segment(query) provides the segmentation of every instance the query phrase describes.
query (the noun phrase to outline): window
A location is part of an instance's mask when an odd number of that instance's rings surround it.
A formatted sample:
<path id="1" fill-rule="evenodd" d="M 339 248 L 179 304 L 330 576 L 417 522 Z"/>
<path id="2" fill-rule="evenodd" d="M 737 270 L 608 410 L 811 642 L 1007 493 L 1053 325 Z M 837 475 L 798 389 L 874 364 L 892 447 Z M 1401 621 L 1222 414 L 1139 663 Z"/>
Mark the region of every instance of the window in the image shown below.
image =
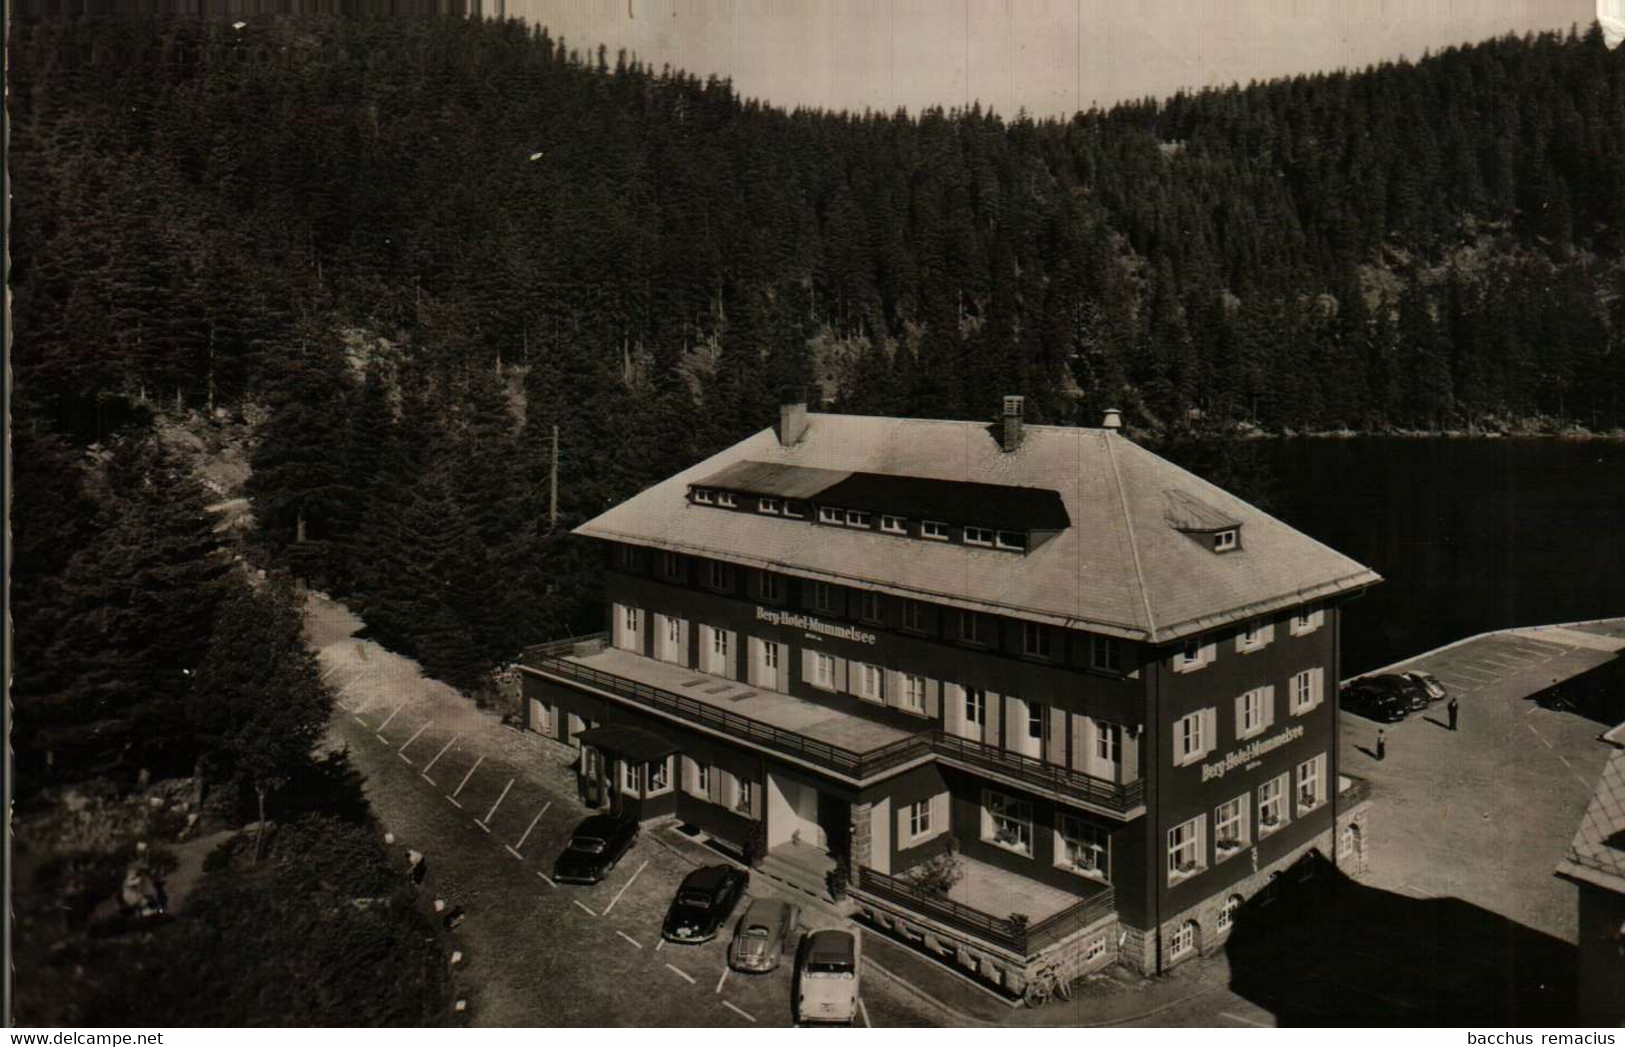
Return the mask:
<path id="1" fill-rule="evenodd" d="M 763 571 L 758 574 L 759 581 L 758 585 L 760 597 L 765 600 L 776 601 L 782 598 L 782 588 L 779 576 L 771 572 Z"/>
<path id="2" fill-rule="evenodd" d="M 1204 839 L 1205 817 L 1199 816 L 1168 830 L 1168 879 L 1171 884 L 1193 875 L 1205 868 L 1205 843 Z"/>
<path id="3" fill-rule="evenodd" d="M 1294 675 L 1291 684 L 1291 711 L 1294 716 L 1311 711 L 1321 703 L 1323 670 L 1318 668 L 1304 670 Z"/>
<path id="4" fill-rule="evenodd" d="M 1215 534 L 1214 551 L 1219 552 L 1228 552 L 1238 547 L 1238 531 L 1234 529 L 1221 530 Z"/>
<path id="5" fill-rule="evenodd" d="M 871 622 L 881 622 L 883 618 L 882 598 L 879 593 L 865 592 L 861 595 L 860 604 L 860 616 L 863 620 Z"/>
<path id="6" fill-rule="evenodd" d="M 813 667 L 813 685 L 824 689 L 833 690 L 835 686 L 835 660 L 833 656 L 819 652 L 811 652 Z"/>
<path id="7" fill-rule="evenodd" d="M 656 656 L 659 660 L 686 665 L 687 657 L 687 640 L 685 622 L 679 618 L 663 615 L 656 615 L 656 623 L 657 647 Z"/>
<path id="8" fill-rule="evenodd" d="M 737 508 L 737 500 L 736 495 L 730 492 L 717 492 L 717 504 L 722 507 Z"/>
<path id="9" fill-rule="evenodd" d="M 781 645 L 775 642 L 763 642 L 763 658 L 764 668 L 776 672 L 779 667 Z"/>
<path id="10" fill-rule="evenodd" d="M 694 499 L 696 503 L 708 505 L 714 504 L 715 500 L 714 492 L 708 489 L 700 488 L 694 489 Z"/>
<path id="11" fill-rule="evenodd" d="M 1214 724 L 1216 711 L 1210 708 L 1188 714 L 1174 723 L 1174 758 L 1176 766 L 1181 766 L 1194 762 L 1207 754 L 1213 746 Z"/>
<path id="12" fill-rule="evenodd" d="M 984 615 L 966 611 L 959 614 L 959 638 L 962 642 L 978 644 L 984 644 L 988 642 L 991 631 Z"/>
<path id="13" fill-rule="evenodd" d="M 1269 643 L 1273 636 L 1273 626 L 1262 619 L 1255 619 L 1246 623 L 1238 633 L 1236 639 L 1236 651 L 1244 653 L 1261 649 Z"/>
<path id="14" fill-rule="evenodd" d="M 986 723 L 987 702 L 985 689 L 976 688 L 965 688 L 964 719 L 967 725 L 975 726 L 979 737 Z"/>
<path id="15" fill-rule="evenodd" d="M 616 545 L 616 564 L 619 569 L 629 572 L 641 571 L 643 562 L 642 555 L 643 550 L 634 546 L 624 545 Z"/>
<path id="16" fill-rule="evenodd" d="M 1195 920 L 1187 920 L 1175 931 L 1170 942 L 1170 959 L 1178 959 L 1194 952 L 1196 948 L 1198 925 Z"/>
<path id="17" fill-rule="evenodd" d="M 786 517 L 800 519 L 806 519 L 805 508 L 803 503 L 787 501 L 784 504 L 783 512 Z"/>
<path id="18" fill-rule="evenodd" d="M 1272 833 L 1286 824 L 1287 818 L 1286 805 L 1287 775 L 1281 775 L 1262 784 L 1259 789 L 1259 834 L 1260 838 Z"/>
<path id="19" fill-rule="evenodd" d="M 635 795 L 641 795 L 643 786 L 644 765 L 623 761 L 621 765 L 622 769 L 622 789 L 624 793 Z"/>
<path id="20" fill-rule="evenodd" d="M 813 588 L 813 600 L 815 609 L 824 612 L 832 612 L 835 604 L 835 587 L 827 583 L 821 582 L 815 582 Z"/>
<path id="21" fill-rule="evenodd" d="M 1094 959 L 1104 955 L 1107 949 L 1107 940 L 1105 936 L 1098 936 L 1089 942 L 1084 958 L 1086 961 Z"/>
<path id="22" fill-rule="evenodd" d="M 1319 807 L 1326 799 L 1325 780 L 1326 756 L 1321 754 L 1299 765 L 1297 769 L 1297 808 L 1300 816 Z"/>
<path id="23" fill-rule="evenodd" d="M 887 515 L 882 515 L 880 519 L 880 529 L 885 532 L 895 534 L 906 534 L 906 525 L 903 517 Z"/>
<path id="24" fill-rule="evenodd" d="M 665 550 L 662 554 L 662 573 L 667 579 L 680 580 L 683 576 L 683 569 L 682 558 L 679 554 Z"/>
<path id="25" fill-rule="evenodd" d="M 1024 855 L 1032 856 L 1031 805 L 991 790 L 984 790 L 982 818 L 982 831 L 984 841 Z"/>
<path id="26" fill-rule="evenodd" d="M 903 628 L 909 630 L 922 633 L 927 631 L 926 620 L 926 608 L 924 604 L 918 601 L 910 600 L 903 604 Z"/>
<path id="27" fill-rule="evenodd" d="M 1113 637 L 1094 635 L 1091 639 L 1091 667 L 1098 670 L 1113 672 L 1121 671 L 1121 641 Z"/>
<path id="28" fill-rule="evenodd" d="M 1051 650 L 1050 637 L 1048 628 L 1037 623 L 1024 622 L 1022 627 L 1023 645 L 1023 654 L 1033 657 L 1049 658 Z"/>
<path id="29" fill-rule="evenodd" d="M 1249 739 L 1261 733 L 1273 724 L 1273 686 L 1253 688 L 1236 699 L 1236 736 L 1238 740 Z"/>
<path id="30" fill-rule="evenodd" d="M 884 673 L 879 667 L 867 664 L 855 663 L 853 668 L 857 697 L 877 703 L 884 703 L 883 683 Z"/>
<path id="31" fill-rule="evenodd" d="M 1239 895 L 1232 895 L 1225 901 L 1218 914 L 1215 927 L 1220 931 L 1227 931 L 1233 926 L 1236 916 L 1244 902 L 1243 898 Z"/>
<path id="32" fill-rule="evenodd" d="M 1291 635 L 1299 636 L 1314 632 L 1323 624 L 1323 610 L 1305 605 L 1298 608 L 1291 621 L 1289 628 Z"/>
<path id="33" fill-rule="evenodd" d="M 1211 643 L 1204 644 L 1199 638 L 1192 638 L 1184 641 L 1178 653 L 1174 656 L 1172 667 L 1176 672 L 1189 672 L 1198 670 L 1215 660 L 1215 645 Z"/>
<path id="34" fill-rule="evenodd" d="M 710 631 L 711 637 L 711 648 L 710 671 L 718 675 L 728 675 L 729 641 L 729 633 L 725 630 L 712 627 Z"/>
<path id="35" fill-rule="evenodd" d="M 692 783 L 689 791 L 694 795 L 704 798 L 709 798 L 711 779 L 711 767 L 706 764 L 694 763 L 692 773 Z"/>
<path id="36" fill-rule="evenodd" d="M 1250 841 L 1248 818 L 1251 798 L 1250 794 L 1244 794 L 1218 807 L 1215 811 L 1215 844 L 1217 860 L 1222 861 L 1244 849 Z"/>
<path id="37" fill-rule="evenodd" d="M 735 781 L 735 796 L 733 808 L 736 813 L 748 816 L 752 813 L 752 785 L 750 781 L 740 778 Z"/>
<path id="38" fill-rule="evenodd" d="M 711 588 L 721 590 L 729 588 L 731 581 L 730 565 L 717 561 L 709 561 L 709 583 Z"/>
<path id="39" fill-rule="evenodd" d="M 922 521 L 921 528 L 921 537 L 928 539 L 944 541 L 949 540 L 948 524 L 936 521 Z"/>
<path id="40" fill-rule="evenodd" d="M 1360 830 L 1358 824 L 1350 823 L 1343 828 L 1339 835 L 1337 852 L 1339 859 L 1356 856 L 1359 846 L 1359 838 Z"/>
<path id="41" fill-rule="evenodd" d="M 1109 846 L 1109 833 L 1102 828 L 1070 814 L 1060 813 L 1057 820 L 1055 851 L 1055 864 L 1059 868 L 1104 881 L 1109 880 L 1108 850 Z"/>
<path id="42" fill-rule="evenodd" d="M 819 519 L 820 523 L 839 524 L 843 522 L 844 516 L 842 510 L 834 508 L 821 506 L 819 510 Z"/>
<path id="43" fill-rule="evenodd" d="M 614 647 L 636 653 L 641 653 L 643 649 L 642 633 L 643 619 L 643 609 L 617 604 L 617 613 L 614 619 L 615 634 L 614 639 Z"/>
<path id="44" fill-rule="evenodd" d="M 908 805 L 905 809 L 909 834 L 911 839 L 929 834 L 932 830 L 930 804 L 929 800 L 924 800 Z"/>
<path id="45" fill-rule="evenodd" d="M 626 606 L 623 610 L 623 628 L 629 633 L 635 634 L 641 631 L 641 624 L 642 616 L 641 609 Z"/>
<path id="46" fill-rule="evenodd" d="M 764 514 L 780 514 L 782 506 L 780 499 L 763 497 L 758 499 L 758 512 Z"/>
<path id="47" fill-rule="evenodd" d="M 1036 702 L 1026 702 L 1026 714 L 1028 742 L 1043 743 L 1046 733 L 1046 708 L 1043 704 Z"/>
<path id="48" fill-rule="evenodd" d="M 925 713 L 926 685 L 925 678 L 917 675 L 903 674 L 903 707 L 909 711 Z"/>
<path id="49" fill-rule="evenodd" d="M 994 530 L 986 528 L 967 526 L 964 530 L 964 540 L 967 544 L 989 546 L 994 545 Z"/>
<path id="50" fill-rule="evenodd" d="M 1097 759 L 1115 768 L 1121 761 L 1121 728 L 1113 724 L 1097 722 L 1095 726 L 1096 738 L 1096 755 Z"/>
<path id="51" fill-rule="evenodd" d="M 1023 532 L 997 531 L 996 546 L 1002 549 L 1021 551 L 1025 551 L 1027 544 L 1027 537 Z"/>
<path id="52" fill-rule="evenodd" d="M 664 792 L 670 790 L 669 769 L 669 763 L 666 759 L 647 764 L 647 793 L 651 795 Z"/>
<path id="53" fill-rule="evenodd" d="M 845 522 L 847 526 L 867 528 L 870 524 L 870 513 L 856 510 L 847 510 L 845 514 Z"/>

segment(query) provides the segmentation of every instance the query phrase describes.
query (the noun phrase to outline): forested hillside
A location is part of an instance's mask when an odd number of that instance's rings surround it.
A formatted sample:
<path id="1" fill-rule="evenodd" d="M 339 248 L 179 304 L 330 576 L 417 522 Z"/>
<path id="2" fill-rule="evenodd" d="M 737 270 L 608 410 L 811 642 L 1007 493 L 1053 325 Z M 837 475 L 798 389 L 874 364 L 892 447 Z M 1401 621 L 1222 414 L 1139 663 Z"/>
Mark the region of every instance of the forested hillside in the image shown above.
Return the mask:
<path id="1" fill-rule="evenodd" d="M 1625 53 L 1606 51 L 1597 33 L 1498 40 L 1405 64 L 1194 94 L 1044 122 L 975 110 L 906 115 L 787 112 L 737 97 L 728 84 L 591 53 L 518 25 L 463 20 L 249 19 L 243 27 L 196 20 L 18 22 L 12 36 L 15 354 L 22 457 L 41 447 L 62 460 L 159 410 L 265 410 L 251 488 L 265 556 L 355 601 L 378 636 L 463 684 L 522 645 L 589 623 L 579 550 L 557 535 L 614 501 L 769 422 L 779 389 L 816 384 L 832 409 L 926 416 L 989 417 L 1000 393 L 1026 393 L 1030 421 L 1093 424 L 1109 404 L 1145 439 L 1232 430 L 1622 427 L 1625 422 Z M 42 551 L 17 599 L 51 601 L 67 561 L 49 522 L 79 486 L 47 478 L 21 492 L 18 539 Z M 559 527 L 547 525 L 548 455 L 555 425 L 560 445 Z"/>

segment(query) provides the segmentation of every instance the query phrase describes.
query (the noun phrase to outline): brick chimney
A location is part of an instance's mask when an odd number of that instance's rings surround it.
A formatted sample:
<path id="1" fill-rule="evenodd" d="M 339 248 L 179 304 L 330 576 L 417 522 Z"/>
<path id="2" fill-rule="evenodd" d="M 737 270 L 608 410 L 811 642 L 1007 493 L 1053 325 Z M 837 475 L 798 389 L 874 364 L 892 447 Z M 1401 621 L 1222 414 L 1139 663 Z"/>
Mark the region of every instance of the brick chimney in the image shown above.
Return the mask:
<path id="1" fill-rule="evenodd" d="M 1014 452 L 1021 444 L 1024 403 L 1024 396 L 1004 396 L 1002 416 L 1003 425 L 1002 440 L 1002 450 L 1006 453 Z"/>
<path id="2" fill-rule="evenodd" d="M 800 440 L 808 427 L 806 393 L 798 391 L 788 391 L 781 397 L 780 416 L 777 431 L 781 445 L 787 447 L 792 446 Z"/>

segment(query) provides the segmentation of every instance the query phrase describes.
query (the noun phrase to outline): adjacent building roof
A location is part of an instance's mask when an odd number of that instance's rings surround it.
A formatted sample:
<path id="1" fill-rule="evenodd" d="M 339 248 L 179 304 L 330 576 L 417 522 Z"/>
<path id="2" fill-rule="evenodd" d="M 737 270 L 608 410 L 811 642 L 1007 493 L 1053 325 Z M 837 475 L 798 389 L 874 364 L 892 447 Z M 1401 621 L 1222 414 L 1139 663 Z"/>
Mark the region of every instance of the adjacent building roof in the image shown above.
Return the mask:
<path id="1" fill-rule="evenodd" d="M 1176 640 L 1246 618 L 1378 583 L 1379 575 L 1110 430 L 1027 425 L 1020 447 L 1006 454 L 986 423 L 809 414 L 806 435 L 786 448 L 769 428 L 642 492 L 577 528 L 577 534 L 686 553 L 954 605 L 1154 642 Z M 750 479 L 792 490 L 828 479 L 822 472 L 846 474 L 821 494 L 837 505 L 832 491 L 863 476 L 861 491 L 877 492 L 889 484 L 928 505 L 957 491 L 962 519 L 990 489 L 1028 491 L 1023 510 L 1039 521 L 1066 521 L 1055 537 L 1024 556 L 952 543 L 937 543 L 689 504 L 689 485 Z M 1184 505 L 1200 504 L 1203 516 L 1246 528 L 1242 548 L 1219 555 L 1186 537 L 1168 518 L 1171 496 Z M 1052 495 L 1060 506 L 1039 504 Z"/>
<path id="2" fill-rule="evenodd" d="M 1594 883 L 1625 895 L 1625 749 L 1611 754 L 1564 862 L 1557 868 L 1560 874 Z"/>
<path id="3" fill-rule="evenodd" d="M 613 756 L 637 763 L 645 763 L 661 760 L 679 751 L 678 747 L 660 735 L 637 727 L 625 725 L 609 725 L 587 729 L 577 734 L 579 740 Z"/>

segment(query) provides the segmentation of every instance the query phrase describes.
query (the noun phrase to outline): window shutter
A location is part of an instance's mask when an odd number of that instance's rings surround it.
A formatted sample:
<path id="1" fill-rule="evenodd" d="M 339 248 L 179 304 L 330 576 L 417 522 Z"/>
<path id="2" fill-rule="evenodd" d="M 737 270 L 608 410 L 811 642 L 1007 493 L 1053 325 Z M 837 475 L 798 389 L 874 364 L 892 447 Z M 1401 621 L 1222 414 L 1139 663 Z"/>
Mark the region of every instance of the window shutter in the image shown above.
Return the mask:
<path id="1" fill-rule="evenodd" d="M 762 650 L 762 641 L 754 637 L 748 639 L 747 683 L 752 686 L 759 686 L 761 678 Z"/>
<path id="2" fill-rule="evenodd" d="M 1274 725 L 1275 719 L 1275 686 L 1271 684 L 1262 688 L 1264 709 L 1263 726 L 1266 729 Z"/>
<path id="3" fill-rule="evenodd" d="M 832 680 L 832 687 L 839 692 L 844 692 L 848 690 L 849 672 L 849 665 L 847 659 L 836 657 L 834 661 Z"/>
<path id="4" fill-rule="evenodd" d="M 1049 762 L 1058 766 L 1066 767 L 1067 741 L 1067 711 L 1058 707 L 1052 706 L 1048 710 L 1048 726 L 1046 742 L 1048 751 L 1046 755 Z"/>
<path id="5" fill-rule="evenodd" d="M 714 628 L 701 623 L 698 627 L 698 668 L 709 669 L 713 666 L 713 651 L 714 645 L 713 638 Z"/>
<path id="6" fill-rule="evenodd" d="M 1000 741 L 1001 712 L 1003 700 L 1000 695 L 992 691 L 985 691 L 986 705 L 983 728 L 983 743 L 992 746 L 998 746 Z"/>
<path id="7" fill-rule="evenodd" d="M 935 720 L 939 718 L 941 710 L 940 691 L 941 686 L 940 682 L 934 679 L 925 679 L 925 690 L 924 703 L 926 715 L 931 719 Z"/>
<path id="8" fill-rule="evenodd" d="M 1238 740 L 1247 736 L 1249 730 L 1245 716 L 1248 697 L 1251 692 L 1244 692 L 1235 699 L 1235 713 L 1236 735 Z"/>
<path id="9" fill-rule="evenodd" d="M 680 769 L 681 777 L 681 785 L 684 792 L 693 793 L 697 779 L 697 767 L 693 759 L 685 755 L 681 757 Z"/>
<path id="10" fill-rule="evenodd" d="M 815 652 L 810 649 L 803 649 L 802 656 L 803 681 L 810 684 L 816 684 Z"/>
<path id="11" fill-rule="evenodd" d="M 738 656 L 737 633 L 733 631 L 723 631 L 726 638 L 726 654 L 724 658 L 725 667 L 723 674 L 727 679 L 738 680 Z"/>
<path id="12" fill-rule="evenodd" d="M 1216 641 L 1203 645 L 1200 649 L 1200 663 L 1205 666 L 1215 661 L 1216 657 Z"/>
<path id="13" fill-rule="evenodd" d="M 751 802 L 750 806 L 751 810 L 750 817 L 756 820 L 765 820 L 762 799 L 762 787 L 758 782 L 752 781 L 745 784 L 749 791 Z"/>
<path id="14" fill-rule="evenodd" d="M 1121 757 L 1118 781 L 1125 783 L 1133 782 L 1139 780 L 1140 750 L 1142 731 L 1132 731 L 1125 725 L 1121 731 Z"/>
<path id="15" fill-rule="evenodd" d="M 724 783 L 727 774 L 719 768 L 712 766 L 707 783 L 707 791 L 706 798 L 710 803 L 720 805 L 726 803 Z"/>
<path id="16" fill-rule="evenodd" d="M 911 846 L 913 842 L 909 830 L 909 817 L 910 805 L 899 805 L 896 813 L 897 821 L 896 839 L 899 847 L 906 847 Z"/>
<path id="17" fill-rule="evenodd" d="M 1217 737 L 1217 720 L 1215 708 L 1210 707 L 1202 711 L 1204 728 L 1203 735 L 1203 745 L 1200 755 L 1205 755 L 1215 749 Z"/>
<path id="18" fill-rule="evenodd" d="M 1012 696 L 1004 696 L 1005 716 L 1004 748 L 1013 751 L 1024 752 L 1024 742 L 1026 731 L 1026 702 L 1022 699 Z"/>
<path id="19" fill-rule="evenodd" d="M 963 686 L 945 681 L 942 686 L 945 705 L 944 710 L 944 729 L 948 734 L 958 737 L 962 736 L 965 729 L 965 690 Z"/>
<path id="20" fill-rule="evenodd" d="M 1273 642 L 1275 626 L 1273 622 L 1269 622 L 1264 625 L 1260 632 L 1260 637 L 1259 641 L 1261 646 Z"/>
<path id="21" fill-rule="evenodd" d="M 1094 722 L 1092 718 L 1077 714 L 1070 714 L 1070 729 L 1072 750 L 1071 769 L 1087 774 L 1091 772 L 1094 765 L 1093 730 Z"/>
<path id="22" fill-rule="evenodd" d="M 612 625 L 613 645 L 619 649 L 626 649 L 628 645 L 626 634 L 626 621 L 627 609 L 625 605 L 614 603 L 612 610 Z"/>
<path id="23" fill-rule="evenodd" d="M 884 670 L 884 704 L 890 707 L 898 708 L 904 705 L 903 673 L 893 670 Z"/>
<path id="24" fill-rule="evenodd" d="M 1318 706 L 1323 699 L 1324 673 L 1324 668 L 1317 667 L 1312 670 L 1310 691 L 1311 707 Z"/>
<path id="25" fill-rule="evenodd" d="M 679 665 L 686 667 L 690 665 L 689 653 L 690 649 L 690 623 L 685 619 L 679 619 L 679 646 L 676 655 L 676 660 Z"/>
<path id="26" fill-rule="evenodd" d="M 950 814 L 949 809 L 950 795 L 946 792 L 941 792 L 932 797 L 930 803 L 930 817 L 933 836 L 948 832 Z"/>
<path id="27" fill-rule="evenodd" d="M 1173 765 L 1182 766 L 1189 762 L 1189 758 L 1184 755 L 1182 747 L 1182 719 L 1173 721 L 1171 728 L 1172 735 L 1170 751 L 1173 756 Z"/>

